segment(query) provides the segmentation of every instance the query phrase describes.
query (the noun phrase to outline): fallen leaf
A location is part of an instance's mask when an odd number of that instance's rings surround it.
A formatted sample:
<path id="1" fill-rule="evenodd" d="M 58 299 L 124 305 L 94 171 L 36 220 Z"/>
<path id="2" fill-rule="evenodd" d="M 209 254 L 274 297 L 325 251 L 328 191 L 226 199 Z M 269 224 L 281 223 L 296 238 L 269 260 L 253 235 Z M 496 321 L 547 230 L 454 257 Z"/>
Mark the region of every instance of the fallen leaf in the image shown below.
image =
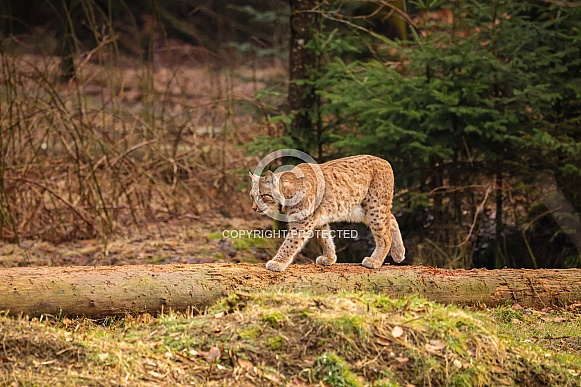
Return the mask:
<path id="1" fill-rule="evenodd" d="M 109 356 L 109 354 L 107 353 L 100 353 L 98 356 L 99 360 L 103 361 L 107 359 Z"/>
<path id="2" fill-rule="evenodd" d="M 198 356 L 199 354 L 199 352 L 192 348 L 193 349 L 191 349 L 187 352 L 192 356 Z"/>
<path id="3" fill-rule="evenodd" d="M 397 338 L 402 336 L 404 332 L 403 328 L 400 326 L 394 326 L 391 333 L 393 337 Z"/>
<path id="4" fill-rule="evenodd" d="M 520 304 L 516 303 L 512 305 L 511 308 L 511 309 L 516 310 L 522 310 L 523 308 Z"/>
<path id="5" fill-rule="evenodd" d="M 247 360 L 243 359 L 238 359 L 237 361 L 239 366 L 242 368 L 250 370 L 252 370 L 254 367 L 253 363 Z"/>
<path id="6" fill-rule="evenodd" d="M 72 320 L 68 318 L 64 318 L 62 321 L 62 324 L 66 326 L 68 326 L 72 324 L 73 322 Z"/>
<path id="7" fill-rule="evenodd" d="M 396 360 L 400 363 L 405 363 L 409 361 L 409 358 L 405 357 L 396 357 Z"/>
<path id="8" fill-rule="evenodd" d="M 427 351 L 431 353 L 436 353 L 440 351 L 441 349 L 445 348 L 446 344 L 443 341 L 439 340 L 430 340 L 428 344 L 427 342 L 424 346 Z"/>
<path id="9" fill-rule="evenodd" d="M 444 341 L 437 339 L 431 339 L 433 340 L 429 340 L 429 344 L 439 350 L 444 348 L 446 347 L 446 343 Z"/>
<path id="10" fill-rule="evenodd" d="M 459 369 L 462 368 L 462 362 L 457 359 L 453 361 L 453 365 L 457 368 Z"/>
<path id="11" fill-rule="evenodd" d="M 378 336 L 376 339 L 376 343 L 383 346 L 388 346 L 390 345 L 390 341 L 384 337 Z"/>
<path id="12" fill-rule="evenodd" d="M 219 348 L 215 346 L 214 345 L 207 353 L 205 357 L 206 357 L 207 362 L 211 363 L 213 362 L 221 356 L 221 352 Z"/>

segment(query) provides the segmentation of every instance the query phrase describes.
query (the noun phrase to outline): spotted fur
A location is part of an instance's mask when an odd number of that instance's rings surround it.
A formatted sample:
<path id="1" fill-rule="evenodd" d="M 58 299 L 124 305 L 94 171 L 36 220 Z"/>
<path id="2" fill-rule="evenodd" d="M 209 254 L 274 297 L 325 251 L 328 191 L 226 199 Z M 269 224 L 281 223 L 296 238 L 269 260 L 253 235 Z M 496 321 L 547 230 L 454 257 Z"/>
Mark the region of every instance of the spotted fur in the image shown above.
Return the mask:
<path id="1" fill-rule="evenodd" d="M 328 232 L 330 222 L 362 222 L 369 226 L 377 245 L 370 257 L 365 257 L 362 262 L 363 266 L 373 269 L 380 267 L 390 250 L 395 263 L 405 259 L 405 250 L 398 224 L 391 211 L 394 189 L 394 178 L 391 166 L 387 161 L 377 157 L 366 155 L 359 155 L 335 160 L 319 165 L 325 182 L 325 186 L 320 203 L 312 213 L 303 219 L 289 221 L 289 232 L 274 258 L 267 262 L 266 268 L 275 271 L 284 271 L 308 241 L 308 231 L 312 229 L 324 253 L 316 259 L 316 264 L 331 265 L 337 261 L 334 243 Z M 275 210 L 280 210 L 290 217 L 308 209 L 313 209 L 316 204 L 317 187 L 316 174 L 309 164 L 299 164 L 290 172 L 268 173 L 262 178 L 251 173 L 253 184 L 250 195 L 253 200 L 253 208 L 258 211 L 265 211 L 257 206 L 257 198 L 261 198 L 265 206 Z M 298 203 L 291 203 L 286 206 L 279 204 L 292 197 L 302 198 Z"/>

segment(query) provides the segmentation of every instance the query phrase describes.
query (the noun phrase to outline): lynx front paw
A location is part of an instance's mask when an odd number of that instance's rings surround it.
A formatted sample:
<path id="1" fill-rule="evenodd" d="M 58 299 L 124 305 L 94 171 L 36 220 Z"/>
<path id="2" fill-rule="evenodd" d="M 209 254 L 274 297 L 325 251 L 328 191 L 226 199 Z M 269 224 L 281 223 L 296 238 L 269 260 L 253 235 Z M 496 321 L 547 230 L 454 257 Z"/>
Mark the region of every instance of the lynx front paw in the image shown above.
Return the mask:
<path id="1" fill-rule="evenodd" d="M 281 272 L 285 270 L 287 268 L 288 264 L 284 264 L 284 263 L 272 260 L 271 260 L 266 263 L 266 267 L 267 269 L 272 271 Z"/>
<path id="2" fill-rule="evenodd" d="M 316 260 L 316 264 L 323 265 L 327 266 L 332 265 L 336 262 L 337 259 L 336 256 L 330 258 L 326 256 L 319 256 Z"/>
<path id="3" fill-rule="evenodd" d="M 367 257 L 363 259 L 362 264 L 363 266 L 371 269 L 375 269 L 379 268 L 382 264 L 383 263 L 369 257 Z"/>

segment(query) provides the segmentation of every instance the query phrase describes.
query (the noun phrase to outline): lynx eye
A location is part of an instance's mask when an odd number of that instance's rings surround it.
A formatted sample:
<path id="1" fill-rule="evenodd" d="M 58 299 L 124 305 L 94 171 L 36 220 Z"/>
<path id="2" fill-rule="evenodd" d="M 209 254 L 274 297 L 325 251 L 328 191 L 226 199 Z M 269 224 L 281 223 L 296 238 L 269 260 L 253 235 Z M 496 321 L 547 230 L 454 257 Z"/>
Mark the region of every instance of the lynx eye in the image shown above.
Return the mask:
<path id="1" fill-rule="evenodd" d="M 264 201 L 264 198 L 269 198 L 273 200 L 274 202 L 274 197 L 272 195 L 268 194 L 263 194 L 262 196 Z"/>

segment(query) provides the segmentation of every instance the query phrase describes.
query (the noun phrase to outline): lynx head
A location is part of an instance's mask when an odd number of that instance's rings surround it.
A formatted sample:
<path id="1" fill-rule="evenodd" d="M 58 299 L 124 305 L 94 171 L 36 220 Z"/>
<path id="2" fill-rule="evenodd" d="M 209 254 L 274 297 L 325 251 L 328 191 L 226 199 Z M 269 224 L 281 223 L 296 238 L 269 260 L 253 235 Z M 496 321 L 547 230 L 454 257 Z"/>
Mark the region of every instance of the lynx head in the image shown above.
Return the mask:
<path id="1" fill-rule="evenodd" d="M 278 188 L 280 182 L 279 178 L 271 171 L 267 172 L 266 176 L 262 177 L 254 174 L 250 169 L 249 174 L 252 180 L 252 187 L 250 193 L 251 198 L 253 202 L 252 209 L 259 212 L 264 212 L 267 210 L 276 211 L 280 211 L 281 201 L 276 199 L 280 197 L 280 192 Z"/>
<path id="2" fill-rule="evenodd" d="M 273 173 L 270 169 L 263 177 L 254 174 L 250 169 L 249 174 L 252 180 L 252 188 L 250 192 L 251 199 L 253 200 L 253 210 L 265 213 L 269 211 L 274 212 L 282 213 L 284 209 L 295 206 L 301 202 L 304 196 L 300 191 L 300 179 L 295 176 L 296 170 Z"/>

